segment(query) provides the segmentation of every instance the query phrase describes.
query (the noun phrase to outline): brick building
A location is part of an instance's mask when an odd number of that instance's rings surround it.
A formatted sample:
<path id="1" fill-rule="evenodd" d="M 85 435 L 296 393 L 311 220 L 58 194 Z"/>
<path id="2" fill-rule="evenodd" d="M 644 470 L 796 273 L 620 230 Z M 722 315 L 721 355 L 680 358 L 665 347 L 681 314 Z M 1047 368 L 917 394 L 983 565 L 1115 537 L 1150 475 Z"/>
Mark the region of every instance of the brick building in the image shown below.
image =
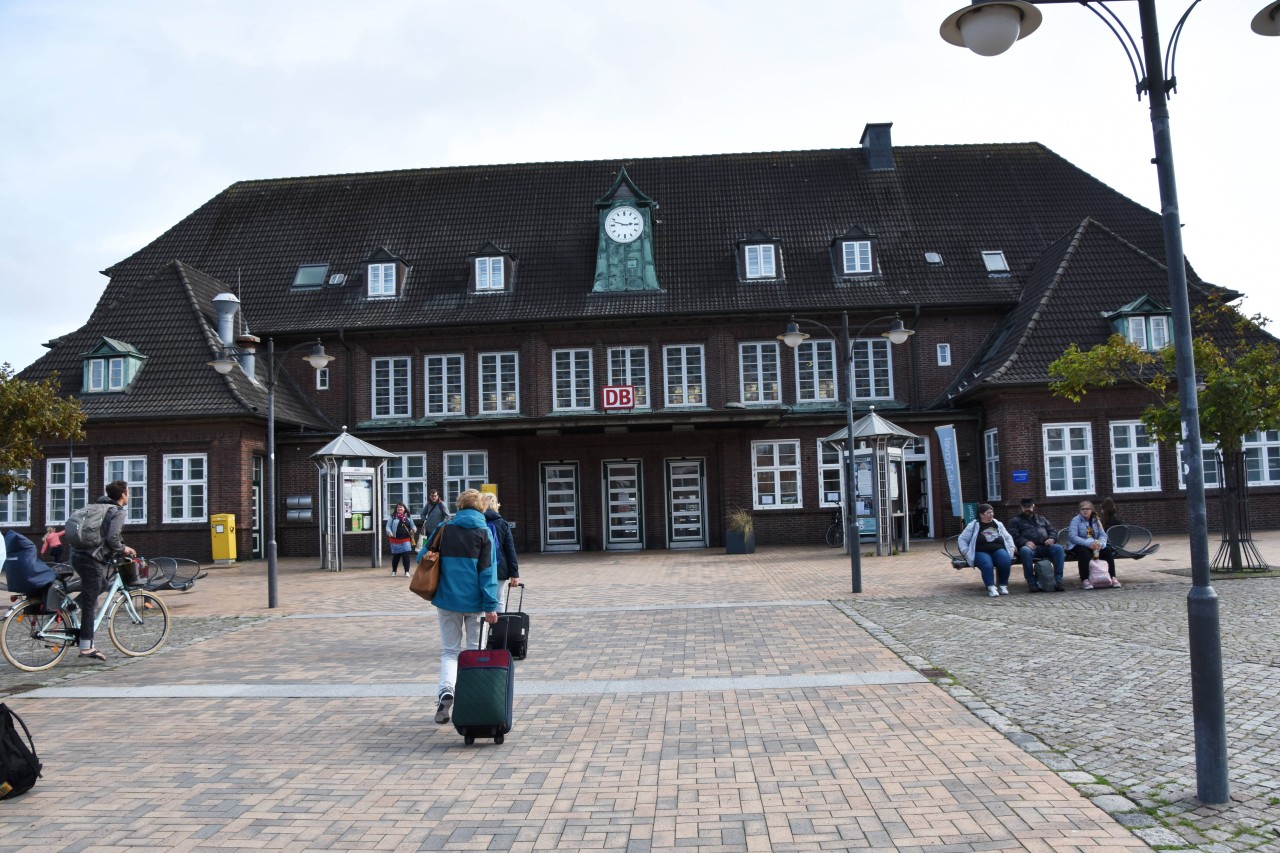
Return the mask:
<path id="1" fill-rule="evenodd" d="M 269 369 L 263 340 L 275 346 L 280 554 L 318 554 L 321 484 L 312 455 L 343 429 L 397 456 L 386 465 L 386 499 L 421 507 L 426 490 L 496 484 L 521 550 L 707 547 L 722 544 L 729 510 L 752 508 L 759 543 L 820 542 L 843 488 L 839 449 L 821 440 L 844 426 L 846 392 L 858 416 L 871 410 L 921 438 L 907 447 L 892 509 L 914 539 L 958 531 L 934 427 L 955 426 L 963 500 L 996 502 L 1001 518 L 1034 495 L 1048 517 L 1064 525 L 1080 499 L 1113 495 L 1127 520 L 1170 531 L 1187 521 L 1174 448 L 1148 443 L 1137 417 L 1148 401 L 1132 389 L 1092 393 L 1077 405 L 1047 393 L 1047 366 L 1071 341 L 1088 348 L 1117 330 L 1153 349 L 1167 345 L 1171 330 L 1160 218 L 1037 144 L 892 147 L 888 124 L 869 125 L 856 149 L 410 170 L 236 183 L 106 273 L 110 280 L 90 320 L 21 374 L 27 379 L 57 373 L 90 414 L 87 442 L 47 447 L 31 492 L 5 496 L 0 521 L 37 532 L 121 477 L 133 483 L 128 539 L 146 552 L 209 558 L 209 514 L 235 513 L 240 555 L 260 553 Z M 1280 525 L 1280 434 L 1252 436 L 1255 523 Z M 223 376 L 208 366 L 226 346 L 253 347 L 258 351 Z M 777 339 L 794 315 L 811 337 L 794 350 Z M 317 338 L 335 360 L 317 373 L 301 357 Z M 898 347 L 881 336 L 896 314 L 914 334 Z M 632 389 L 632 408 L 607 408 L 604 387 Z M 1192 304 L 1221 289 L 1188 270 Z M 838 352 L 844 314 L 855 337 L 851 359 Z"/>

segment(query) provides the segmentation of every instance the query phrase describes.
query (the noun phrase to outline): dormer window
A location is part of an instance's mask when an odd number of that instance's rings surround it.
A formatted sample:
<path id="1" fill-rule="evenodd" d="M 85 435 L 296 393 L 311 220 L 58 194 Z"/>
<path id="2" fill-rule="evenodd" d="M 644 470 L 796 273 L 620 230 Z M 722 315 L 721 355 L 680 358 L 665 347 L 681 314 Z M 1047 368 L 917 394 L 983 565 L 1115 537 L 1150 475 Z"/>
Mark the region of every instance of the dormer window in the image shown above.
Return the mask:
<path id="1" fill-rule="evenodd" d="M 1008 274 L 1010 269 L 1004 254 L 1002 250 L 995 250 L 991 251 L 982 251 L 982 258 L 987 272 L 992 275 L 1001 275 Z"/>
<path id="2" fill-rule="evenodd" d="M 392 263 L 374 263 L 368 265 L 368 294 L 370 298 L 385 297 L 393 297 L 397 294 L 396 287 L 396 265 Z"/>
<path id="3" fill-rule="evenodd" d="M 124 391 L 139 371 L 146 357 L 129 344 L 103 337 L 98 345 L 92 350 L 83 354 L 83 393 L 107 393 Z"/>
<path id="4" fill-rule="evenodd" d="M 746 278 L 776 278 L 775 246 L 770 244 L 745 245 Z"/>
<path id="5" fill-rule="evenodd" d="M 830 246 L 832 266 L 837 277 L 844 278 L 873 276 L 878 273 L 876 238 L 873 234 L 858 226 L 853 226 L 846 232 L 835 239 Z"/>
<path id="6" fill-rule="evenodd" d="M 1145 295 L 1113 312 L 1104 312 L 1103 316 L 1111 321 L 1114 330 L 1132 344 L 1143 351 L 1156 352 L 1169 345 L 1171 310 Z"/>
<path id="7" fill-rule="evenodd" d="M 844 275 L 860 275 L 874 272 L 871 247 L 871 240 L 859 240 L 857 241 L 844 241 L 842 245 L 843 271 Z"/>
<path id="8" fill-rule="evenodd" d="M 781 250 L 779 242 L 764 231 L 757 231 L 756 233 L 738 243 L 736 249 L 736 259 L 740 280 L 764 280 L 775 281 L 782 278 L 781 269 Z"/>
<path id="9" fill-rule="evenodd" d="M 477 291 L 502 291 L 505 287 L 505 266 L 503 256 L 495 257 L 476 257 L 475 262 L 475 286 Z"/>

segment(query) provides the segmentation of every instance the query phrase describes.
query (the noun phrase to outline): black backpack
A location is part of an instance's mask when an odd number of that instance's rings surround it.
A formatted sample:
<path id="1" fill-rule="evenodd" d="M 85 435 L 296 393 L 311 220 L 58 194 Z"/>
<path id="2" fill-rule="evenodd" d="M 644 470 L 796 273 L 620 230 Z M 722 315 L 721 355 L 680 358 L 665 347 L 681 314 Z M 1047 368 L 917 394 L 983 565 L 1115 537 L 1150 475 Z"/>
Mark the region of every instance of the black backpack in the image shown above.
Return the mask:
<path id="1" fill-rule="evenodd" d="M 31 789 L 40 775 L 42 767 L 34 750 L 34 744 L 25 723 L 6 705 L 0 702 L 0 799 L 15 797 Z M 15 725 L 15 720 L 27 737 L 25 743 Z"/>

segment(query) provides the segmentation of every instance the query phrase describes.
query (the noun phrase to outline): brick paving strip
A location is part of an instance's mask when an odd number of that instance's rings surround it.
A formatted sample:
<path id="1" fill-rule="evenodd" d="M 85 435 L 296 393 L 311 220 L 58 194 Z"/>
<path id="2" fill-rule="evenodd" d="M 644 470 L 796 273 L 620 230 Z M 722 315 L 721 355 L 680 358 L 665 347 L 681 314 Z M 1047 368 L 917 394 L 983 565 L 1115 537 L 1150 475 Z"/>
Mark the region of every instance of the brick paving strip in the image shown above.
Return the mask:
<path id="1" fill-rule="evenodd" d="M 34 792 L 0 806 L 0 850 L 618 849 L 781 850 L 1089 850 L 1192 849 L 1164 826 L 1126 828 L 1103 809 L 1134 814 L 1135 804 L 1115 793 L 1149 769 L 1126 745 L 1112 761 L 1127 770 L 1101 779 L 1086 768 L 1109 755 L 1108 735 L 1080 754 L 1052 737 L 1086 705 L 1068 700 L 1043 727 L 1020 719 L 990 685 L 1005 682 L 1041 715 L 1036 658 L 1008 654 L 1014 613 L 1044 621 L 1034 629 L 1059 640 L 1038 677 L 1066 682 L 1076 670 L 1059 665 L 1094 649 L 1079 638 L 1117 620 L 1177 640 L 1164 608 L 1152 608 L 1139 571 L 1122 591 L 987 600 L 929 551 L 866 561 L 867 594 L 847 602 L 847 560 L 826 549 L 790 548 L 731 558 L 712 551 L 525 556 L 535 637 L 531 657 L 519 665 L 516 727 L 503 746 L 464 746 L 452 728 L 430 722 L 438 646 L 433 615 L 395 580 L 366 569 L 330 575 L 289 563 L 282 577 L 282 609 L 267 612 L 260 564 L 215 571 L 191 593 L 167 597 L 177 623 L 236 613 L 200 639 L 147 658 L 92 668 L 77 661 L 59 668 L 73 675 L 6 700 L 32 723 L 46 771 Z M 1137 676 L 1111 693 L 1110 726 L 1123 733 L 1133 707 L 1172 716 L 1186 681 L 1186 666 L 1153 657 L 1133 666 Z M 1186 753 L 1148 727 L 1147 735 L 1186 776 Z M 1275 849 L 1204 834 L 1199 850 Z M 1122 680 L 1106 657 L 1084 688 Z M 1165 599 L 1185 595 L 1185 579 L 1155 580 L 1172 586 Z M 1149 665 L 1169 684 L 1152 694 Z M 1062 631 L 1063 613 L 1090 631 Z M 179 695 L 233 687 L 242 695 Z M 945 670 L 932 684 L 917 671 Z M 1252 717 L 1264 738 L 1267 718 Z"/>

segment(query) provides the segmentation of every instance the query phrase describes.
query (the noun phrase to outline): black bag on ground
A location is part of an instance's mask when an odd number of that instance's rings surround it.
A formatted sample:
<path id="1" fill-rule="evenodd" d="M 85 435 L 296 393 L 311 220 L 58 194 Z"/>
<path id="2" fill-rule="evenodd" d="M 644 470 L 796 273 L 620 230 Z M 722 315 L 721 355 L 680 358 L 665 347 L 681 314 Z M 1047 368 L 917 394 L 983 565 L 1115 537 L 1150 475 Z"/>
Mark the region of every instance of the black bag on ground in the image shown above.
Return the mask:
<path id="1" fill-rule="evenodd" d="M 1048 592 L 1055 590 L 1056 582 L 1054 567 L 1052 560 L 1042 558 L 1036 560 L 1033 564 L 1033 581 L 1037 583 L 1042 591 Z"/>
<path id="2" fill-rule="evenodd" d="M 520 590 L 520 598 L 515 612 L 510 612 L 510 586 L 506 583 L 506 601 L 503 612 L 498 614 L 498 621 L 490 629 L 487 649 L 504 649 L 510 652 L 515 660 L 524 660 L 527 654 L 530 623 L 528 614 L 522 612 L 524 588 L 524 583 L 516 584 Z"/>
<path id="3" fill-rule="evenodd" d="M 31 789 L 41 774 L 42 765 L 38 760 L 30 734 L 24 722 L 4 704 L 0 702 L 0 799 L 15 797 Z M 26 736 L 25 743 L 14 722 L 21 727 Z"/>

